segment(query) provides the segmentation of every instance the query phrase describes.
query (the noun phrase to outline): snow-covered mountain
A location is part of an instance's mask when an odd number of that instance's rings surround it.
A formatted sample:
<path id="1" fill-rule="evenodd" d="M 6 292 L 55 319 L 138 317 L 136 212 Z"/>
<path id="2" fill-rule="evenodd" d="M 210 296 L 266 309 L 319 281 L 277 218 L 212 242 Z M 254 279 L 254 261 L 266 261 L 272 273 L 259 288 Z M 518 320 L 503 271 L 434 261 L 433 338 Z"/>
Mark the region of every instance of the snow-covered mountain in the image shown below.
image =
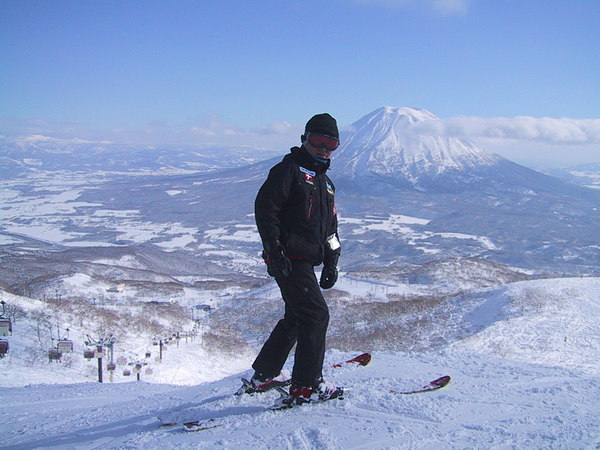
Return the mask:
<path id="1" fill-rule="evenodd" d="M 573 193 L 577 191 L 574 187 L 538 172 L 524 167 L 479 147 L 467 140 L 438 134 L 438 118 L 427 110 L 404 107 L 382 107 L 363 117 L 344 130 L 341 137 L 342 144 L 334 156 L 334 174 L 344 185 L 363 191 L 386 190 L 392 187 L 407 188 L 430 192 L 458 192 L 468 189 L 484 190 L 495 189 L 507 190 L 518 188 L 559 191 L 565 193 Z"/>
<path id="2" fill-rule="evenodd" d="M 467 173 L 497 164 L 501 157 L 485 151 L 464 140 L 437 136 L 423 130 L 423 124 L 434 121 L 438 118 L 428 111 L 409 108 L 383 107 L 374 111 L 355 122 L 342 137 L 342 145 L 334 157 L 340 175 L 360 180 L 366 176 L 380 177 L 392 180 L 400 184 L 406 183 L 416 188 L 429 184 L 428 179 L 433 179 L 448 174 Z"/>

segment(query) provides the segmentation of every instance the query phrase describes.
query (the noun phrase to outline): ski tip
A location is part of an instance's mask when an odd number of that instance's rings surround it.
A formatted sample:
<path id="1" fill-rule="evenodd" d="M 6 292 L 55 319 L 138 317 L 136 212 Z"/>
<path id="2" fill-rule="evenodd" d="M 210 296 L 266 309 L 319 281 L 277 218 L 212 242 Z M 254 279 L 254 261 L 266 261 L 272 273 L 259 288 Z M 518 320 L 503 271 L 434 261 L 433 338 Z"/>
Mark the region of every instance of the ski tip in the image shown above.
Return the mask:
<path id="1" fill-rule="evenodd" d="M 393 394 L 399 394 L 403 395 L 410 394 L 415 394 L 427 392 L 436 391 L 440 389 L 445 387 L 451 381 L 451 377 L 446 375 L 436 379 L 430 382 L 426 385 L 420 388 L 414 389 L 415 390 L 399 391 L 392 388 L 389 392 Z"/>
<path id="2" fill-rule="evenodd" d="M 372 355 L 369 353 L 363 353 L 353 358 L 343 362 L 335 364 L 332 365 L 333 368 L 338 368 L 344 366 L 342 365 L 351 364 L 357 364 L 361 366 L 365 366 L 368 365 L 372 358 Z"/>
<path id="3" fill-rule="evenodd" d="M 372 355 L 369 353 L 362 353 L 364 354 L 360 355 L 356 358 L 359 365 L 365 366 L 369 364 L 372 358 Z"/>
<path id="4" fill-rule="evenodd" d="M 430 385 L 434 387 L 443 387 L 447 385 L 451 380 L 451 377 L 446 375 L 439 378 L 430 382 Z"/>

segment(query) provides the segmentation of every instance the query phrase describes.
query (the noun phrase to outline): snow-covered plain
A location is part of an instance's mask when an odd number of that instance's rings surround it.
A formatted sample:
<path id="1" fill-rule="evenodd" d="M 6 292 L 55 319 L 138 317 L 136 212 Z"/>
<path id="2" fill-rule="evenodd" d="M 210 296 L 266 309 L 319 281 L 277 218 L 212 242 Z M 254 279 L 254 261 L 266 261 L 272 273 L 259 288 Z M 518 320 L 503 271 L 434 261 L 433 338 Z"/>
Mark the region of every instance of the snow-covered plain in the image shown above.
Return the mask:
<path id="1" fill-rule="evenodd" d="M 239 385 L 239 377 L 251 375 L 249 370 L 238 371 L 252 360 L 246 355 L 212 360 L 215 372 L 227 367 L 229 374 L 211 382 L 182 386 L 152 382 L 86 383 L 36 384 L 0 389 L 3 407 L 0 416 L 0 445 L 4 448 L 275 448 L 337 448 L 463 449 L 470 448 L 600 449 L 600 364 L 600 278 L 573 278 L 518 282 L 450 299 L 449 310 L 456 326 L 447 332 L 453 337 L 445 348 L 420 353 L 374 352 L 372 363 L 365 367 L 326 368 L 325 378 L 349 389 L 345 400 L 276 412 L 264 410 L 274 401 L 276 394 L 236 397 L 231 395 Z M 392 392 L 414 387 L 445 374 L 452 376 L 451 384 L 438 392 L 405 396 Z M 187 434 L 177 427 L 162 427 L 158 416 L 166 420 L 206 419 L 211 429 Z M 185 361 L 195 347 L 191 344 L 170 350 L 169 359 Z M 326 356 L 328 363 L 338 362 L 354 354 L 330 349 Z M 23 374 L 6 371 L 7 358 L 0 360 L 3 377 L 23 378 Z"/>

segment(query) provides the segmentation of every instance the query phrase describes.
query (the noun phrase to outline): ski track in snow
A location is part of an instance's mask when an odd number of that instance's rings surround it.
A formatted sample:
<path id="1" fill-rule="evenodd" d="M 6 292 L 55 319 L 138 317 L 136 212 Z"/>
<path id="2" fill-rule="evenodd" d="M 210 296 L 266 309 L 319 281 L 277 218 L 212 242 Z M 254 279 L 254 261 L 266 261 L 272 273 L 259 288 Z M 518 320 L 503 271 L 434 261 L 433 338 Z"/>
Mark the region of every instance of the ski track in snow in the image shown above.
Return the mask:
<path id="1" fill-rule="evenodd" d="M 347 388 L 345 399 L 280 411 L 268 411 L 278 393 L 239 397 L 232 395 L 239 386 L 239 376 L 250 376 L 250 369 L 212 382 L 186 386 L 142 382 L 58 384 L 0 388 L 0 447 L 11 449 L 51 448 L 70 449 L 176 448 L 339 449 L 365 448 L 434 449 L 528 448 L 541 449 L 600 449 L 600 418 L 599 319 L 600 278 L 527 281 L 484 290 L 454 299 L 449 311 L 458 328 L 466 323 L 478 329 L 441 350 L 422 353 L 373 352 L 373 361 L 366 367 L 325 368 L 325 378 Z M 179 427 L 162 427 L 159 418 L 166 420 L 214 419 L 203 432 L 186 433 Z M 444 374 L 453 377 L 449 386 L 431 393 L 401 395 L 390 392 L 419 387 Z M 355 354 L 331 349 L 326 356 L 328 364 L 347 359 Z M 291 357 L 286 368 L 291 369 Z"/>

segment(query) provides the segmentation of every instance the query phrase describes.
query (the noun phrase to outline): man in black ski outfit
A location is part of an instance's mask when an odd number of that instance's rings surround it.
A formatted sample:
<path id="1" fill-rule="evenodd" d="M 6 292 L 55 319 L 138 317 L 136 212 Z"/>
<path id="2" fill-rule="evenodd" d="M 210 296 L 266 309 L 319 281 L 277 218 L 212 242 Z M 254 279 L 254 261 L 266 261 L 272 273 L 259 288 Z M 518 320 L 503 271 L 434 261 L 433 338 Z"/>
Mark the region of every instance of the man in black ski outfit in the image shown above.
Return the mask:
<path id="1" fill-rule="evenodd" d="M 325 347 L 325 338 L 329 320 L 329 310 L 319 287 L 326 289 L 333 287 L 338 278 L 337 264 L 340 253 L 340 246 L 337 228 L 337 215 L 334 200 L 335 187 L 326 174 L 332 153 L 339 146 L 339 135 L 336 121 L 331 115 L 325 113 L 316 115 L 307 122 L 300 147 L 293 147 L 283 160 L 270 170 L 268 177 L 258 192 L 255 203 L 255 218 L 264 249 L 263 254 L 269 274 L 274 277 L 280 289 L 285 306 L 284 318 L 278 322 L 252 366 L 255 371 L 252 382 L 256 391 L 266 390 L 281 384 L 277 379 L 293 345 L 297 344 L 292 376 L 291 397 L 308 399 L 316 393 L 322 400 L 341 394 L 341 389 L 330 387 L 323 382 L 322 375 Z M 322 273 L 318 283 L 313 269 L 323 263 Z"/>

